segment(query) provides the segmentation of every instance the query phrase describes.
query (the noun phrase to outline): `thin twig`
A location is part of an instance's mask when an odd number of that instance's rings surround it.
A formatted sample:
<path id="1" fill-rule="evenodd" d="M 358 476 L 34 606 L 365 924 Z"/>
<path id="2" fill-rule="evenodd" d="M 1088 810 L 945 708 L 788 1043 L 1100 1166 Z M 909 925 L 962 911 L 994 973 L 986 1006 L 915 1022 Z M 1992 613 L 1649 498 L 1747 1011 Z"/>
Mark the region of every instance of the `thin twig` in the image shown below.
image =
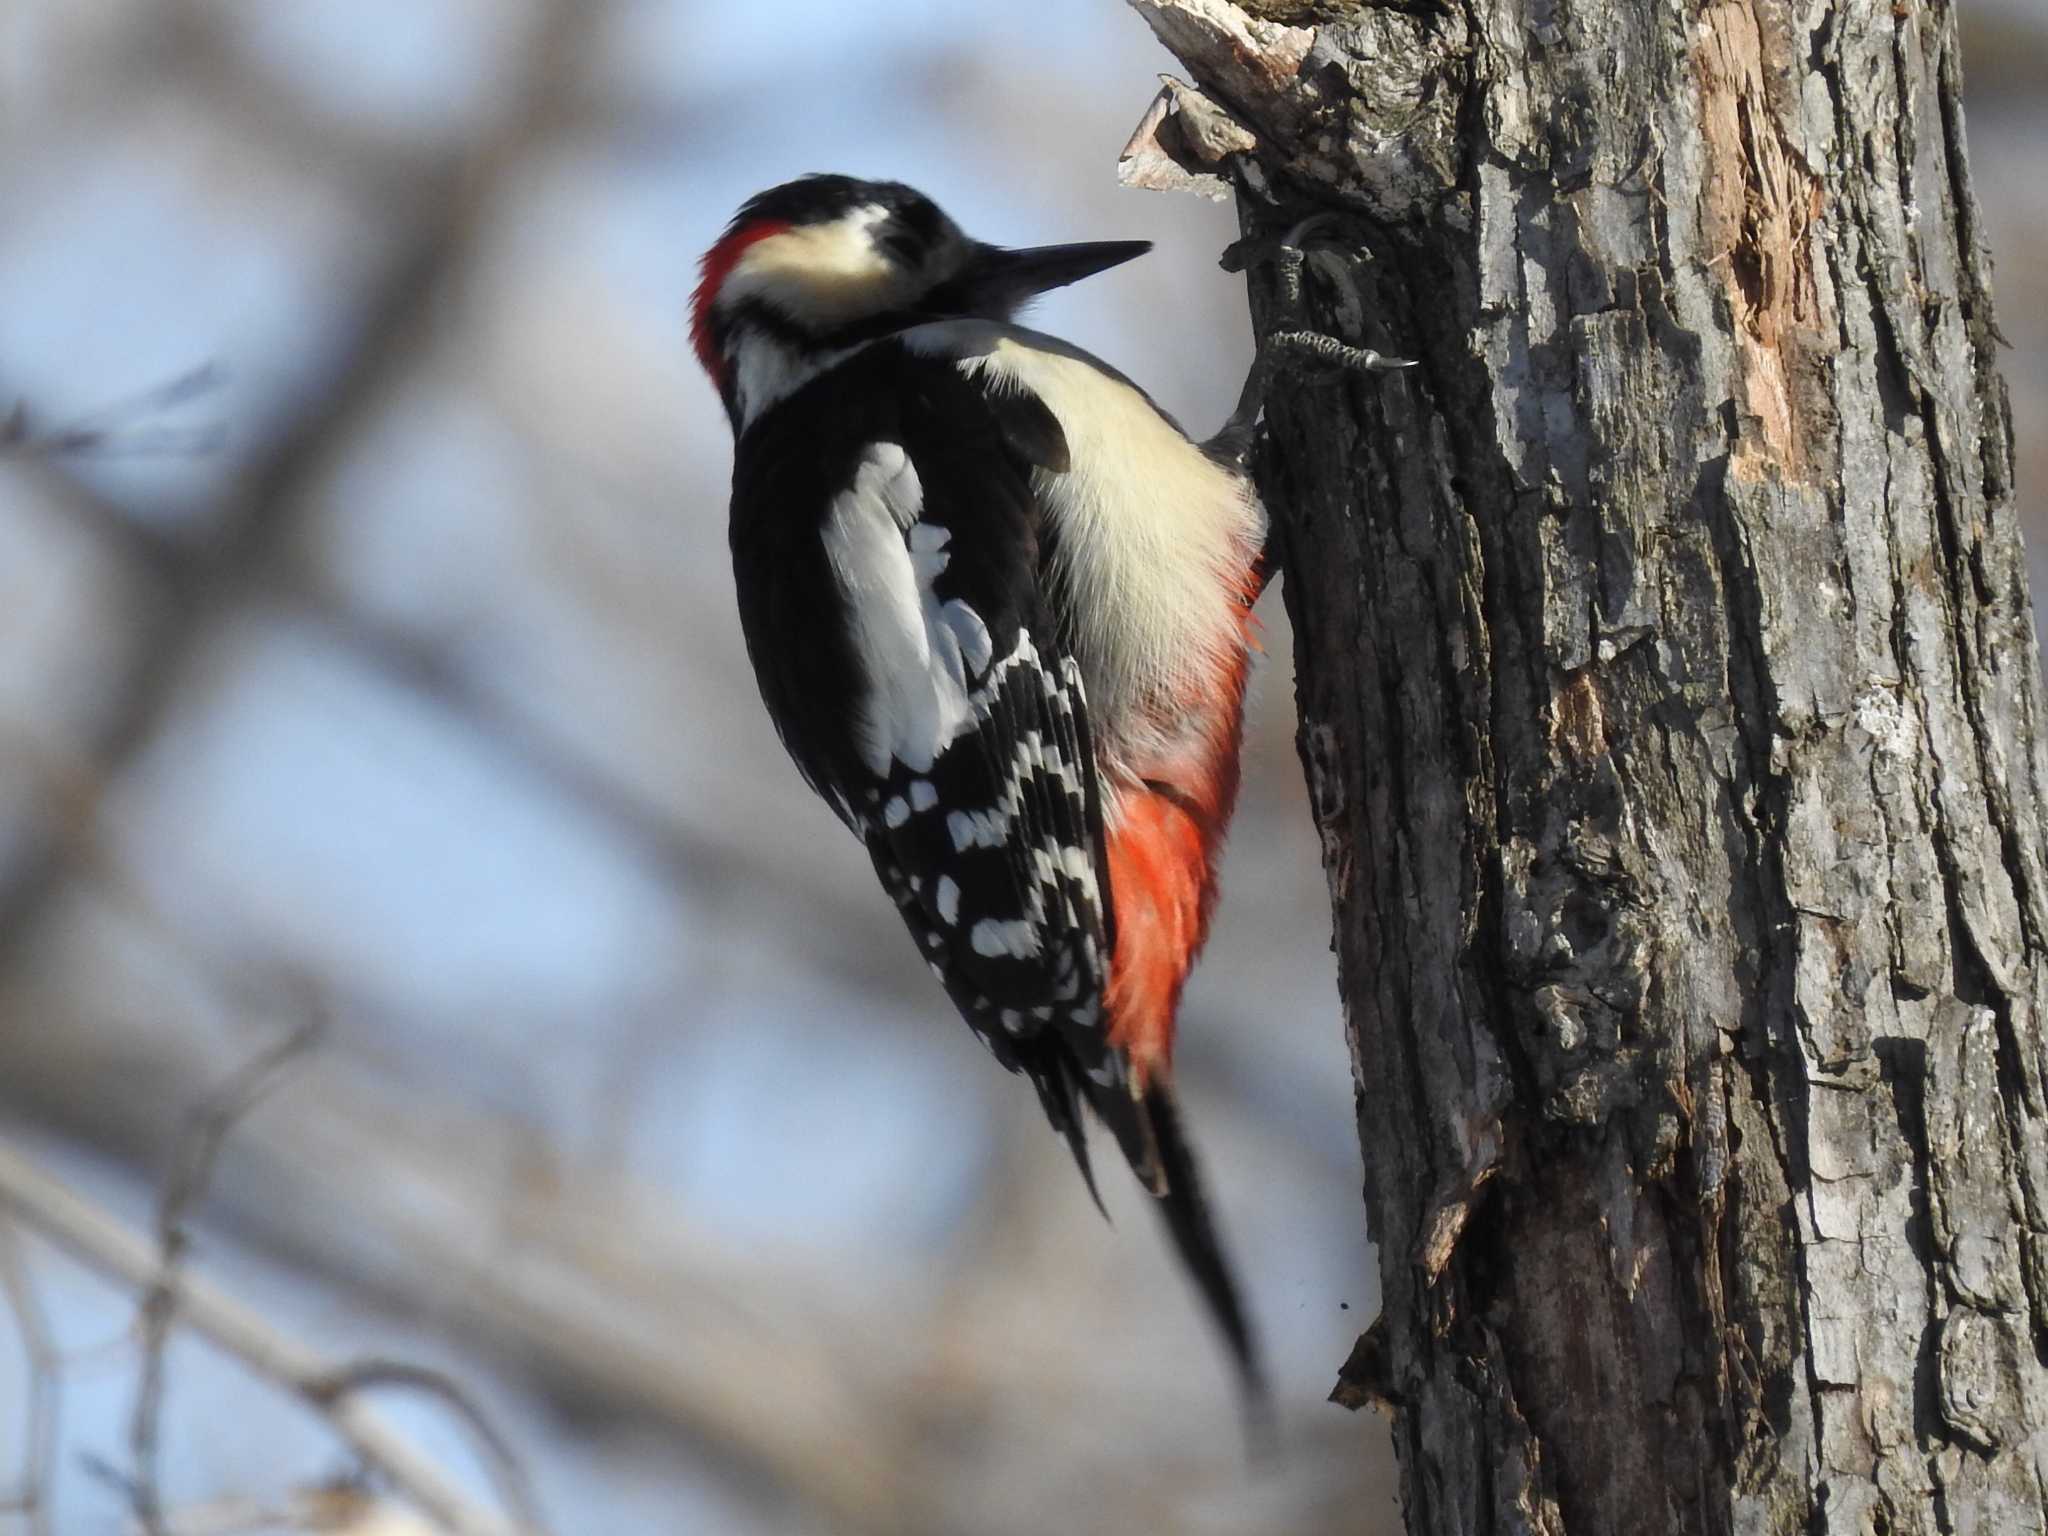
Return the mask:
<path id="1" fill-rule="evenodd" d="M 18 400 L 0 422 L 0 455 L 93 456 L 172 454 L 197 455 L 219 451 L 226 442 L 226 430 L 219 425 L 180 428 L 140 424 L 217 389 L 223 379 L 219 368 L 208 362 L 64 424 L 40 430 L 33 426 L 26 402 Z"/>
<path id="2" fill-rule="evenodd" d="M 167 1347 L 179 1300 L 181 1273 L 189 1242 L 183 1226 L 185 1217 L 207 1188 L 220 1152 L 237 1123 L 280 1080 L 284 1069 L 310 1049 L 322 1028 L 319 1014 L 312 1012 L 284 1038 L 236 1071 L 197 1111 L 180 1141 L 157 1211 L 156 1230 L 159 1258 L 156 1274 L 137 1306 L 142 1357 L 130 1435 L 135 1515 L 149 1536 L 163 1536 L 157 1469 Z"/>
<path id="3" fill-rule="evenodd" d="M 331 1387 L 339 1368 L 203 1278 L 188 1275 L 178 1284 L 181 1325 L 207 1339 L 260 1376 L 301 1399 L 322 1417 L 361 1461 L 432 1520 L 457 1536 L 521 1536 L 519 1525 L 474 1501 L 447 1473 L 359 1395 L 334 1395 Z M 66 1186 L 5 1142 L 0 1142 L 0 1207 L 89 1267 L 140 1289 L 157 1284 L 161 1265 L 155 1245 Z"/>
<path id="4" fill-rule="evenodd" d="M 14 1227 L 0 1224 L 0 1286 L 7 1294 L 28 1365 L 28 1432 L 24 1437 L 19 1481 L 13 1494 L 0 1505 L 0 1511 L 18 1512 L 26 1517 L 32 1536 L 50 1536 L 52 1529 L 51 1505 L 61 1406 L 61 1360 Z"/>

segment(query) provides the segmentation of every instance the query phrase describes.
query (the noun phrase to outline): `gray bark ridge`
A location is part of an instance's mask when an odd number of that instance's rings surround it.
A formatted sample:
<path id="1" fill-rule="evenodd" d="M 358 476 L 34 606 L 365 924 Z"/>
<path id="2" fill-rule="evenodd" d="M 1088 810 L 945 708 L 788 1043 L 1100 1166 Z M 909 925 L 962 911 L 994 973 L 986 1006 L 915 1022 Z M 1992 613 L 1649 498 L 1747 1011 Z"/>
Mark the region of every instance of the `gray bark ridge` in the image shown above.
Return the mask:
<path id="1" fill-rule="evenodd" d="M 1298 651 L 1302 754 L 1326 854 L 1384 1307 L 1338 1394 L 1390 1404 L 1411 1532 L 2027 1532 L 2048 1529 L 2048 1188 L 2040 675 L 2011 487 L 2011 434 L 1961 120 L 1954 10 L 1938 0 L 1465 0 L 1449 6 L 1130 0 L 1194 78 L 1169 92 L 1151 141 L 1193 173 L 1232 182 L 1253 250 L 1319 211 L 1297 301 L 1264 265 L 1251 284 L 1259 333 L 1305 325 L 1421 363 L 1392 377 L 1281 387 L 1261 479 L 1276 516 Z"/>

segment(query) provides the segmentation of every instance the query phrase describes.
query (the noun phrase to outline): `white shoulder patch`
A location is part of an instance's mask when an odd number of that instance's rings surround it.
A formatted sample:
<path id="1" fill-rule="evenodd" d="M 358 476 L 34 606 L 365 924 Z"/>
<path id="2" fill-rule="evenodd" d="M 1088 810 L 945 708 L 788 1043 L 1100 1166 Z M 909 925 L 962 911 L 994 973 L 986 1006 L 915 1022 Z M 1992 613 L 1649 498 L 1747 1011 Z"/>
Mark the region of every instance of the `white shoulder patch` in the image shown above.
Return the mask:
<path id="1" fill-rule="evenodd" d="M 878 777 L 886 775 L 893 760 L 920 774 L 973 722 L 970 680 L 987 666 L 991 646 L 986 624 L 962 601 L 940 602 L 933 585 L 948 563 L 949 530 L 921 521 L 923 491 L 913 463 L 898 443 L 877 442 L 862 457 L 851 484 L 835 498 L 823 531 L 824 550 L 846 603 L 864 690 L 857 713 L 861 760 Z"/>

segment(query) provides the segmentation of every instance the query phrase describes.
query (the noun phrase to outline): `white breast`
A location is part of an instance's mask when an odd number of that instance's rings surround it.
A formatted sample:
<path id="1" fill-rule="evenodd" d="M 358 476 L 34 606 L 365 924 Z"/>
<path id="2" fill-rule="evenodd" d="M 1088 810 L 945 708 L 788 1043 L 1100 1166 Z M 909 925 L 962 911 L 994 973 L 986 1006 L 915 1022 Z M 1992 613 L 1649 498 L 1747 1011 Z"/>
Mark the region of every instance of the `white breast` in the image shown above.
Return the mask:
<path id="1" fill-rule="evenodd" d="M 1073 634 L 1100 746 L 1140 768 L 1147 757 L 1175 750 L 1179 731 L 1206 727 L 1202 706 L 1232 651 L 1244 648 L 1243 631 L 1233 606 L 1264 541 L 1265 516 L 1246 479 L 1203 455 L 1143 394 L 1089 355 L 1055 338 L 1013 326 L 963 321 L 922 326 L 904 337 L 917 350 L 956 356 L 966 369 L 1031 391 L 1051 409 L 1066 437 L 1072 467 L 1064 473 L 1038 472 L 1036 488 L 1053 522 L 1062 588 L 1070 599 Z"/>

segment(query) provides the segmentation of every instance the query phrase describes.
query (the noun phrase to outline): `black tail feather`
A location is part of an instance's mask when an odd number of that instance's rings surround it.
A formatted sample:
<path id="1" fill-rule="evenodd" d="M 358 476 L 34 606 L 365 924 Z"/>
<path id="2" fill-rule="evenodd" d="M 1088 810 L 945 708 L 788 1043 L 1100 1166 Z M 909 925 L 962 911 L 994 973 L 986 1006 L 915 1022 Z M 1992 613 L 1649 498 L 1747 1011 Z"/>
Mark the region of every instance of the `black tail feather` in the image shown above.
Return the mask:
<path id="1" fill-rule="evenodd" d="M 1062 1132 L 1092 1201 L 1105 1222 L 1110 1221 L 1109 1213 L 1104 1205 L 1097 1187 L 1087 1146 L 1084 1126 L 1077 1104 L 1070 1104 L 1070 1111 Z"/>
<path id="2" fill-rule="evenodd" d="M 1158 1078 L 1147 1086 L 1143 1103 L 1166 1187 L 1156 1200 L 1177 1248 L 1231 1354 L 1238 1375 L 1255 1451 L 1271 1440 L 1271 1401 L 1260 1352 L 1246 1315 L 1235 1278 L 1208 1209 L 1196 1160 L 1183 1132 L 1176 1099 L 1169 1083 Z"/>
<path id="3" fill-rule="evenodd" d="M 1020 1063 L 1038 1091 L 1042 1107 L 1054 1129 L 1066 1142 L 1090 1196 L 1098 1211 L 1107 1222 L 1109 1217 L 1098 1190 L 1087 1145 L 1079 1092 L 1070 1058 L 1059 1052 L 1047 1052 Z"/>
<path id="4" fill-rule="evenodd" d="M 1096 1085 L 1079 1072 L 1070 1057 L 1049 1054 L 1019 1062 L 1035 1085 L 1049 1120 L 1066 1141 L 1099 1210 L 1103 1209 L 1092 1172 L 1080 1110 L 1081 1102 L 1089 1102 L 1108 1126 L 1163 1218 L 1182 1262 L 1225 1343 L 1238 1378 L 1248 1438 L 1254 1459 L 1264 1461 L 1274 1445 L 1271 1399 L 1261 1355 L 1233 1271 L 1208 1208 L 1198 1163 L 1183 1129 L 1176 1096 L 1169 1080 L 1155 1075 L 1140 1098 L 1133 1098 L 1125 1084 Z"/>

